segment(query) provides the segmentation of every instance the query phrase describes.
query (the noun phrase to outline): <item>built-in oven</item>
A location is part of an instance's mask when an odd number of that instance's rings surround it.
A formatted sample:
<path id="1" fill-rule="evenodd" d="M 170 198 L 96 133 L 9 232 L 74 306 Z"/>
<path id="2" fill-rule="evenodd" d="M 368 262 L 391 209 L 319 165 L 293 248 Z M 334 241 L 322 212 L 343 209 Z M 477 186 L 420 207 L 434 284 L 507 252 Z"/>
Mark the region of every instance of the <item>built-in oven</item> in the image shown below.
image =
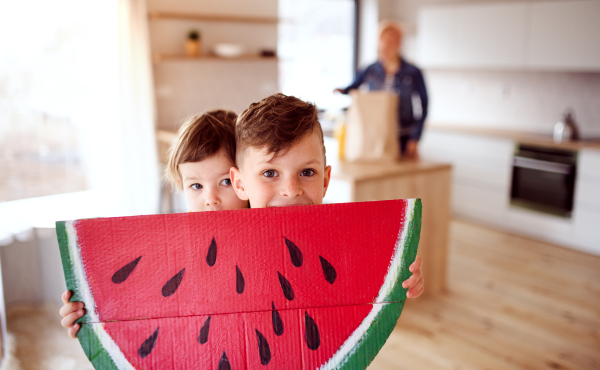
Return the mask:
<path id="1" fill-rule="evenodd" d="M 553 149 L 524 145 L 518 145 L 513 160 L 513 165 L 511 195 L 511 205 L 530 209 L 569 218 L 573 209 L 577 156 L 577 152 Z"/>

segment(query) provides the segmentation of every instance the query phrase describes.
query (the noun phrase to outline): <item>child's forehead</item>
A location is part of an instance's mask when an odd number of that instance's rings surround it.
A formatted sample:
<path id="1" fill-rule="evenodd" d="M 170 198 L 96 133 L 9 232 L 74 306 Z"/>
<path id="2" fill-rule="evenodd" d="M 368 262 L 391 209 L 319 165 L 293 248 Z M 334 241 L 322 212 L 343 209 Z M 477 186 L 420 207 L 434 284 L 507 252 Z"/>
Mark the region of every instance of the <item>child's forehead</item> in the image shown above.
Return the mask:
<path id="1" fill-rule="evenodd" d="M 224 150 L 220 150 L 220 151 L 209 157 L 207 157 L 199 161 L 191 162 L 184 162 L 179 164 L 179 170 L 188 172 L 193 171 L 202 171 L 204 172 L 208 171 L 213 172 L 213 170 L 220 170 L 225 167 L 227 170 L 235 165 L 231 158 L 226 154 Z"/>
<path id="2" fill-rule="evenodd" d="M 255 160 L 255 164 L 264 163 L 284 163 L 293 162 L 300 159 L 303 162 L 314 160 L 314 162 L 323 162 L 324 164 L 325 156 L 324 145 L 321 138 L 318 133 L 314 132 L 305 134 L 301 139 L 296 141 L 289 146 L 277 152 L 270 152 L 268 146 L 265 146 L 261 148 L 253 147 L 248 147 L 243 155 L 250 155 L 251 152 Z"/>

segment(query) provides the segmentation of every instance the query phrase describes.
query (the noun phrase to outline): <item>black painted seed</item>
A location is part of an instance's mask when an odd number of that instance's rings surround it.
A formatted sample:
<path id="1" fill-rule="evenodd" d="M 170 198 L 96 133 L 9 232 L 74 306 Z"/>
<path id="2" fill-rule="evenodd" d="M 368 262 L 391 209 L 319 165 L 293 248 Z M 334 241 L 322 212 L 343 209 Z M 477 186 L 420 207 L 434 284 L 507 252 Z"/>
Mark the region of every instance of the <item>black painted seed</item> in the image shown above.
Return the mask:
<path id="1" fill-rule="evenodd" d="M 281 336 L 284 332 L 284 328 L 282 320 L 280 314 L 276 310 L 274 304 L 274 302 L 272 302 L 272 321 L 274 332 L 277 336 Z"/>
<path id="2" fill-rule="evenodd" d="M 289 251 L 292 264 L 296 267 L 298 267 L 302 266 L 303 262 L 303 254 L 300 250 L 293 242 L 288 239 L 284 237 L 285 241 L 285 243 Z"/>
<path id="3" fill-rule="evenodd" d="M 198 343 L 202 344 L 206 343 L 208 341 L 209 331 L 211 316 L 208 316 L 200 331 L 198 338 Z"/>
<path id="4" fill-rule="evenodd" d="M 150 354 L 154 347 L 157 339 L 159 328 L 160 327 L 157 327 L 154 333 L 144 341 L 138 350 L 138 354 L 142 359 L 146 357 Z"/>
<path id="5" fill-rule="evenodd" d="M 245 286 L 245 282 L 242 274 L 237 265 L 236 266 L 236 291 L 238 294 L 242 294 L 244 292 Z"/>
<path id="6" fill-rule="evenodd" d="M 224 350 L 221 358 L 219 361 L 218 370 L 231 370 L 231 367 L 228 359 Z"/>
<path id="7" fill-rule="evenodd" d="M 185 272 L 185 268 L 180 271 L 174 276 L 163 286 L 162 291 L 162 295 L 165 297 L 172 296 L 178 288 L 183 278 L 184 272 Z"/>
<path id="8" fill-rule="evenodd" d="M 291 285 L 287 279 L 280 273 L 278 271 L 279 280 L 283 293 L 286 299 L 290 301 L 294 299 L 294 293 Z"/>
<path id="9" fill-rule="evenodd" d="M 215 264 L 217 256 L 217 246 L 215 238 L 213 237 L 206 257 L 206 261 L 209 266 L 213 266 Z"/>
<path id="10" fill-rule="evenodd" d="M 326 260 L 323 257 L 319 256 L 322 268 L 326 281 L 332 284 L 335 282 L 337 275 L 335 268 Z"/>
<path id="11" fill-rule="evenodd" d="M 317 350 L 320 345 L 320 337 L 318 328 L 316 324 L 313 319 L 312 319 L 305 310 L 305 340 L 307 345 L 309 349 L 313 350 Z"/>
<path id="12" fill-rule="evenodd" d="M 256 329 L 255 329 L 257 337 L 258 345 L 260 360 L 262 365 L 268 365 L 271 359 L 271 353 L 270 348 L 267 341 L 261 333 Z"/>
<path id="13" fill-rule="evenodd" d="M 112 279 L 111 279 L 113 283 L 118 284 L 119 284 L 123 282 L 128 278 L 135 268 L 139 262 L 142 257 L 143 256 L 141 256 L 136 259 L 130 262 L 121 268 L 113 274 Z"/>

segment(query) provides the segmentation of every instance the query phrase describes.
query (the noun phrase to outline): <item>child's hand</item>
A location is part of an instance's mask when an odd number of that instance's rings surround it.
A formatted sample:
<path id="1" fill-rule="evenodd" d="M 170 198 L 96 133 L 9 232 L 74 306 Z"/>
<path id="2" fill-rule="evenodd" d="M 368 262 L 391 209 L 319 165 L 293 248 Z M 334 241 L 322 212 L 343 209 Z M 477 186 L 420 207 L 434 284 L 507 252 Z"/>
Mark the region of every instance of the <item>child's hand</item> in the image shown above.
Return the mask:
<path id="1" fill-rule="evenodd" d="M 404 281 L 402 285 L 403 288 L 409 288 L 407 294 L 407 298 L 417 298 L 423 293 L 424 289 L 424 282 L 423 275 L 421 270 L 422 262 L 422 257 L 417 256 L 414 262 L 410 265 L 409 269 L 412 273 L 411 277 Z"/>
<path id="2" fill-rule="evenodd" d="M 75 321 L 84 315 L 84 306 L 83 302 L 69 302 L 71 295 L 71 291 L 67 291 L 62 294 L 62 299 L 64 306 L 60 309 L 59 313 L 63 318 L 61 322 L 62 326 L 68 329 L 68 335 L 72 338 L 76 338 L 78 332 L 80 328 L 80 324 L 74 324 Z"/>

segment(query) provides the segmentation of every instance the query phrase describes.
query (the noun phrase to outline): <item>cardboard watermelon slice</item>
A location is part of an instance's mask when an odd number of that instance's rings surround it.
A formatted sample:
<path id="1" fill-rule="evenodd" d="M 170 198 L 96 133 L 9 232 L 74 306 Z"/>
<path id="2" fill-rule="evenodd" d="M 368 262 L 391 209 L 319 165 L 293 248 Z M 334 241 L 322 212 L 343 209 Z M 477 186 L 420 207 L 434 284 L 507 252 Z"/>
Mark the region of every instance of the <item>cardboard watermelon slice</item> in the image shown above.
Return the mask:
<path id="1" fill-rule="evenodd" d="M 365 369 L 390 335 L 403 308 L 406 292 L 400 284 L 411 275 L 408 268 L 415 258 L 420 234 L 421 202 L 415 199 L 295 207 L 78 220 L 56 223 L 67 287 L 74 292 L 72 301 L 83 301 L 87 310 L 78 337 L 86 355 L 97 369 Z"/>

